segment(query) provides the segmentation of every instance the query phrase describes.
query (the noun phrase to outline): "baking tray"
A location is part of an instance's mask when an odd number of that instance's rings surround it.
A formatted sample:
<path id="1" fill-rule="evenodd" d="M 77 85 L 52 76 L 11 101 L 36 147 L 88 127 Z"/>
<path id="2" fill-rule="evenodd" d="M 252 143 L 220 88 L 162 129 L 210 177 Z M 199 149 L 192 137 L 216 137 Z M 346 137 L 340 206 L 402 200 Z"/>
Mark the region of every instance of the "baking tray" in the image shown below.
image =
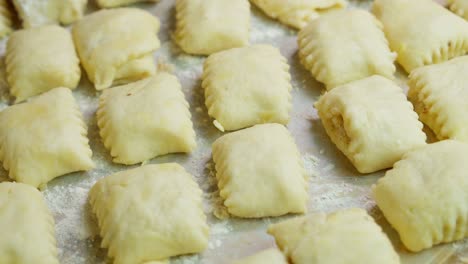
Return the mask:
<path id="1" fill-rule="evenodd" d="M 297 56 L 296 31 L 266 17 L 261 11 L 252 6 L 251 33 L 251 43 L 267 43 L 279 48 L 291 65 L 293 107 L 288 127 L 294 137 L 302 155 L 306 169 L 309 175 L 309 197 L 308 208 L 310 213 L 322 211 L 328 212 L 349 207 L 359 207 L 367 209 L 390 237 L 401 257 L 402 263 L 468 263 L 468 240 L 439 246 L 416 254 L 408 253 L 401 244 L 396 233 L 385 220 L 372 199 L 370 193 L 370 188 L 385 172 L 380 172 L 364 176 L 360 175 L 343 155 L 335 147 L 328 138 L 313 106 L 324 89 L 322 84 L 316 82 L 300 64 Z M 190 56 L 183 53 L 170 39 L 174 28 L 175 9 L 173 0 L 163 0 L 156 4 L 140 4 L 135 6 L 149 11 L 161 20 L 161 29 L 158 35 L 162 43 L 161 47 L 155 54 L 155 60 L 159 62 L 159 67 L 173 72 L 180 80 L 186 97 L 189 102 L 197 138 L 198 147 L 191 155 L 180 154 L 168 155 L 150 160 L 149 163 L 177 162 L 185 167 L 194 177 L 204 192 L 204 210 L 208 218 L 210 229 L 210 239 L 208 247 L 202 254 L 173 258 L 170 263 L 209 263 L 224 264 L 275 245 L 272 237 L 266 234 L 266 229 L 269 224 L 291 217 L 266 218 L 256 220 L 227 218 L 216 185 L 214 166 L 211 157 L 211 143 L 222 134 L 212 124 L 212 120 L 207 114 L 200 79 L 204 57 Z M 57 243 L 61 263 L 110 263 L 106 256 L 106 250 L 99 247 L 100 241 L 96 224 L 88 204 L 88 191 L 97 180 L 118 171 L 129 169 L 136 166 L 124 166 L 113 164 L 109 153 L 104 147 L 100 139 L 96 119 L 99 92 L 95 90 L 84 75 L 79 86 L 73 93 L 82 111 L 89 130 L 88 134 L 96 168 L 88 172 L 74 173 L 52 180 L 44 190 L 45 199 L 55 218 Z M 0 109 L 7 107 L 10 101 L 4 70 L 4 65 L 0 65 Z M 400 68 L 396 74 L 398 84 L 406 90 L 406 75 Z M 369 8 L 371 1 L 357 1 L 350 1 L 350 8 Z M 7 179 L 5 171 L 0 171 L 0 181 Z M 0 54 L 4 55 L 5 41 L 0 44 Z M 97 8 L 90 3 L 89 13 Z M 341 248 L 336 248 L 338 255 Z"/>

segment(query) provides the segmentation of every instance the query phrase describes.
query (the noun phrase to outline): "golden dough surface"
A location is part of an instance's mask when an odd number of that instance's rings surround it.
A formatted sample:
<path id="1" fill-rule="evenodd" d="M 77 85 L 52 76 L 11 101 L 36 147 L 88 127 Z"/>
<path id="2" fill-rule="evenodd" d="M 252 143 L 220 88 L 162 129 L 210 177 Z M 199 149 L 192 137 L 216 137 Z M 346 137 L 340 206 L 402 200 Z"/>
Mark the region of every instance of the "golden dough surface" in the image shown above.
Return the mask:
<path id="1" fill-rule="evenodd" d="M 99 107 L 97 111 L 97 121 L 104 144 L 114 158 L 114 162 L 128 165 L 146 161 L 154 157 L 171 153 L 190 152 L 194 150 L 196 146 L 195 134 L 187 101 L 186 101 L 177 77 L 167 73 L 161 72 L 153 76 L 136 82 L 106 90 L 101 94 Z"/>
<path id="2" fill-rule="evenodd" d="M 147 11 L 135 8 L 116 8 L 114 9 L 105 9 L 98 11 L 86 16 L 81 20 L 73 25 L 72 32 L 75 45 L 83 67 L 86 72 L 88 77 L 97 90 L 105 89 L 117 84 L 122 84 L 127 83 L 145 78 L 155 74 L 156 68 L 153 59 L 153 52 L 161 46 L 157 36 L 160 26 L 159 19 Z"/>
<path id="3" fill-rule="evenodd" d="M 97 217 L 102 239 L 102 247 L 108 248 L 108 255 L 114 258 L 114 264 L 140 263 L 150 261 L 163 260 L 172 256 L 202 252 L 208 245 L 208 227 L 202 207 L 202 192 L 191 176 L 179 165 L 175 163 L 165 163 L 141 166 L 137 168 L 119 172 L 104 178 L 97 182 L 90 191 L 90 201 L 93 211 Z"/>
<path id="4" fill-rule="evenodd" d="M 272 216 L 278 216 L 290 213 L 304 213 L 307 209 L 307 179 L 301 158 L 293 138 L 285 127 L 279 124 L 263 124 L 224 135 L 213 143 L 213 158 L 216 168 L 216 176 L 221 196 L 224 200 L 224 204 L 230 214 L 238 217 L 253 218 Z"/>
<path id="5" fill-rule="evenodd" d="M 268 233 L 275 238 L 276 243 L 287 257 L 295 264 L 307 264 L 314 263 L 318 264 L 341 263 L 368 263 L 399 264 L 400 260 L 390 241 L 381 228 L 367 212 L 360 208 L 352 208 L 328 213 L 318 213 L 303 217 L 294 218 L 271 225 L 268 229 Z M 337 252 L 337 248 L 341 249 Z"/>
<path id="6" fill-rule="evenodd" d="M 373 188 L 374 196 L 378 206 L 392 226 L 397 230 L 404 245 L 410 250 L 416 252 L 429 248 L 440 243 L 445 243 L 462 239 L 468 236 L 468 179 L 466 175 L 468 168 L 468 144 L 451 140 L 444 140 L 406 153 L 401 161 L 397 162 L 392 170 L 387 171 L 385 177 L 381 178 Z"/>
<path id="7" fill-rule="evenodd" d="M 33 263 L 42 264 L 58 264 L 57 252 L 53 217 L 48 208 L 41 193 L 35 188 L 25 184 L 18 183 L 2 182 L 0 186 L 0 263 L 8 264 L 29 264 Z"/>
<path id="8" fill-rule="evenodd" d="M 77 171 L 86 171 L 94 168 L 94 163 L 91 158 L 92 152 L 88 143 L 87 128 L 83 120 L 82 115 L 69 88 L 55 88 L 25 103 L 14 105 L 7 108 L 0 112 L 0 159 L 3 163 L 3 167 L 8 171 L 9 177 L 16 181 L 29 184 L 35 187 L 41 186 L 53 179 L 65 174 Z"/>

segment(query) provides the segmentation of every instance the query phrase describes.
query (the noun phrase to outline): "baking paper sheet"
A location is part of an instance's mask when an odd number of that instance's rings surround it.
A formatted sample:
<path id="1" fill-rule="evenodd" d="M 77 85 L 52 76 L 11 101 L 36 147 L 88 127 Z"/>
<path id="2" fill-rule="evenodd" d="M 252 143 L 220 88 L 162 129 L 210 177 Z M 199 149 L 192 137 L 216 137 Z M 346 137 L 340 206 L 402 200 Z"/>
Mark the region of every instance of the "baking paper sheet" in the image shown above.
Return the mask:
<path id="1" fill-rule="evenodd" d="M 288 60 L 291 67 L 293 104 L 292 117 L 288 127 L 295 139 L 302 155 L 310 180 L 308 212 L 329 211 L 352 207 L 361 207 L 367 209 L 382 226 L 393 242 L 402 259 L 402 263 L 468 263 L 468 242 L 464 241 L 435 247 L 418 254 L 408 253 L 401 244 L 396 233 L 384 219 L 370 196 L 370 187 L 384 172 L 364 176 L 360 176 L 348 161 L 334 146 L 328 138 L 313 106 L 323 89 L 300 64 L 297 56 L 296 31 L 268 18 L 257 9 L 252 7 L 251 43 L 267 43 L 280 48 L 281 52 Z M 160 18 L 162 25 L 159 35 L 163 46 L 155 53 L 155 59 L 164 70 L 172 70 L 181 81 L 185 95 L 191 106 L 192 119 L 196 130 L 198 147 L 191 155 L 169 155 L 151 160 L 148 163 L 177 162 L 184 166 L 195 178 L 204 192 L 204 210 L 207 215 L 211 231 L 208 249 L 203 254 L 173 258 L 171 263 L 214 263 L 219 264 L 228 263 L 266 248 L 274 246 L 274 240 L 265 231 L 268 225 L 292 216 L 254 220 L 236 219 L 218 219 L 214 215 L 224 216 L 217 190 L 213 163 L 211 159 L 211 143 L 222 134 L 212 125 L 212 121 L 207 114 L 200 82 L 204 58 L 186 55 L 171 41 L 175 13 L 173 0 L 163 0 L 156 4 L 141 4 L 137 6 L 145 9 Z M 50 182 L 44 192 L 45 198 L 55 218 L 57 241 L 61 263 L 106 263 L 110 262 L 106 257 L 106 250 L 99 248 L 100 241 L 96 223 L 90 211 L 87 199 L 88 191 L 97 180 L 115 172 L 136 167 L 116 165 L 111 162 L 111 158 L 100 140 L 95 116 L 99 94 L 84 76 L 80 85 L 73 93 L 80 106 L 89 129 L 89 136 L 96 168 L 90 172 L 74 173 L 61 177 Z M 7 107 L 9 100 L 7 87 L 4 77 L 4 67 L 0 67 L 0 109 Z M 351 1 L 351 8 L 368 8 L 371 1 L 357 1 Z M 397 75 L 399 84 L 406 90 L 406 75 L 400 69 Z M 6 178 L 7 173 L 0 170 L 0 180 Z M 0 53 L 4 54 L 4 41 L 0 47 Z"/>

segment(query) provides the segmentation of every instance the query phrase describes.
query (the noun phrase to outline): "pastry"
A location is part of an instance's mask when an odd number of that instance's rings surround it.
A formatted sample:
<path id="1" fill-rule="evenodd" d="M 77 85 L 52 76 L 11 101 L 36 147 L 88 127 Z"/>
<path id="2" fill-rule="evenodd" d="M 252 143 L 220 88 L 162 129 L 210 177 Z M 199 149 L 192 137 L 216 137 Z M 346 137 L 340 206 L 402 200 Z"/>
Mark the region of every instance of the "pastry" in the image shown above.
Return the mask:
<path id="1" fill-rule="evenodd" d="M 307 25 L 311 20 L 315 19 L 321 15 L 329 12 L 342 9 L 346 7 L 346 3 L 345 0 L 290 0 L 286 1 L 282 0 L 251 0 L 255 5 L 271 18 L 276 19 L 285 24 L 295 28 L 300 29 Z"/>
<path id="2" fill-rule="evenodd" d="M 255 218 L 273 216 L 278 216 L 290 213 L 304 213 L 307 209 L 307 181 L 301 158 L 294 141 L 287 129 L 279 124 L 263 124 L 224 135 L 213 143 L 213 159 L 215 164 L 219 190 L 229 214 L 239 217 L 248 218 Z"/>
<path id="3" fill-rule="evenodd" d="M 271 248 L 260 252 L 256 254 L 242 259 L 237 261 L 233 262 L 233 264 L 287 264 L 287 260 L 286 259 L 279 250 L 275 248 Z"/>
<path id="4" fill-rule="evenodd" d="M 35 188 L 25 184 L 18 183 L 2 182 L 0 186 L 0 263 L 21 264 L 58 264 L 56 243 L 54 225 L 54 220 L 45 202 L 41 193 Z"/>
<path id="5" fill-rule="evenodd" d="M 446 140 L 431 144 L 406 153 L 401 161 L 397 162 L 392 170 L 387 171 L 385 177 L 381 178 L 373 188 L 374 196 L 378 206 L 388 221 L 398 232 L 403 243 L 410 251 L 417 252 L 435 245 L 462 239 L 468 236 L 468 179 L 466 173 L 468 169 L 468 144 L 451 140 Z"/>
<path id="6" fill-rule="evenodd" d="M 250 6 L 248 0 L 176 0 L 176 28 L 174 36 L 175 40 L 184 52 L 191 54 L 202 55 L 208 55 L 219 51 L 248 45 L 249 39 L 250 17 Z"/>
<path id="7" fill-rule="evenodd" d="M 102 247 L 108 248 L 108 255 L 113 258 L 115 264 L 140 263 L 147 263 L 151 261 L 163 260 L 172 256 L 202 252 L 208 245 L 208 228 L 202 208 L 202 192 L 191 176 L 180 165 L 173 163 L 146 165 L 133 169 L 116 173 L 100 180 L 93 186 L 90 192 L 90 201 L 93 211 L 96 215 L 102 238 Z"/>
<path id="8" fill-rule="evenodd" d="M 390 241 L 373 219 L 365 210 L 358 208 L 351 208 L 327 214 L 323 213 L 319 213 L 308 216 L 295 218 L 271 225 L 268 229 L 268 233 L 274 236 L 277 244 L 288 258 L 295 264 L 303 264 L 356 263 L 400 264 L 399 257 L 395 251 Z"/>
<path id="9" fill-rule="evenodd" d="M 56 25 L 49 25 L 16 31 L 11 35 L 7 43 L 6 56 L 6 65 L 7 79 L 10 86 L 10 93 L 16 97 L 16 102 L 21 102 L 28 98 L 42 93 L 58 87 L 66 87 L 72 89 L 76 89 L 81 77 L 81 72 L 79 62 L 70 33 L 65 29 Z"/>
<path id="10" fill-rule="evenodd" d="M 327 133 L 333 142 L 348 158 L 360 173 L 369 173 L 392 167 L 395 162 L 401 159 L 404 153 L 412 149 L 425 145 L 426 136 L 422 130 L 423 126 L 417 115 L 413 110 L 413 106 L 407 100 L 401 88 L 391 81 L 380 76 L 376 75 L 335 88 L 321 97 L 315 106 Z"/>
<path id="11" fill-rule="evenodd" d="M 209 115 L 213 117 L 221 130 L 235 130 L 263 123 L 276 123 L 287 124 L 290 118 L 291 100 L 290 92 L 292 88 L 290 81 L 289 67 L 286 60 L 276 48 L 268 45 L 254 45 L 248 47 L 231 49 L 210 55 L 204 64 L 202 82 L 205 94 L 205 102 Z"/>
<path id="12" fill-rule="evenodd" d="M 161 72 L 151 77 L 136 82 L 106 90 L 101 95 L 97 116 L 100 133 L 106 148 L 110 150 L 115 162 L 129 165 L 139 163 L 164 154 L 180 152 L 190 152 L 196 147 L 195 134 L 190 117 L 189 106 L 182 92 L 180 84 L 176 77 L 167 73 Z"/>
<path id="13" fill-rule="evenodd" d="M 372 14 L 366 11 L 356 9 L 339 11 L 324 15 L 319 18 L 314 20 L 300 31 L 298 35 L 299 57 L 305 68 L 311 72 L 315 79 L 325 84 L 327 90 L 333 89 L 334 87 L 374 75 L 380 75 L 392 79 L 396 69 L 394 63 L 396 54 L 392 53 L 385 38 L 381 25 Z"/>
<path id="14" fill-rule="evenodd" d="M 98 91 L 115 85 L 127 83 L 145 78 L 155 74 L 156 68 L 153 59 L 153 52 L 161 45 L 156 35 L 160 25 L 158 18 L 143 10 L 135 8 L 117 8 L 115 9 L 106 9 L 90 14 L 75 24 L 72 29 L 73 37 L 80 59 L 89 79 L 95 86 Z"/>
<path id="15" fill-rule="evenodd" d="M 12 0 L 15 7 L 22 22 L 23 28 L 28 28 L 46 25 L 63 23 L 61 24 L 69 24 L 81 19 L 87 4 L 87 0 Z"/>
<path id="16" fill-rule="evenodd" d="M 385 34 L 390 44 L 390 48 L 398 54 L 397 60 L 409 74 L 414 69 L 425 65 L 434 64 L 446 61 L 452 58 L 466 54 L 468 51 L 468 23 L 432 0 L 375 0 L 373 4 L 373 12 L 376 16 L 383 24 Z"/>
<path id="17" fill-rule="evenodd" d="M 92 152 L 88 144 L 87 129 L 78 106 L 75 101 L 70 89 L 61 87 L 51 90 L 25 103 L 11 106 L 0 112 L 0 159 L 3 163 L 3 167 L 9 172 L 9 177 L 16 181 L 38 187 L 59 176 L 76 171 L 85 171 L 93 168 L 94 164 L 91 158 Z"/>

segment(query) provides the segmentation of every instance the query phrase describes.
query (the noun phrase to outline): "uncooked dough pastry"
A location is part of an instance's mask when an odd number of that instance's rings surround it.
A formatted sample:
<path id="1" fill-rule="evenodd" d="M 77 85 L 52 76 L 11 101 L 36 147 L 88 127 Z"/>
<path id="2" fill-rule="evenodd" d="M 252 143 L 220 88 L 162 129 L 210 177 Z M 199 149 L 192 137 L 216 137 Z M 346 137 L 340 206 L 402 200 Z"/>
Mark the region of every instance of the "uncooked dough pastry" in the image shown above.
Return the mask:
<path id="1" fill-rule="evenodd" d="M 446 0 L 450 10 L 454 11 L 453 12 L 467 20 L 468 20 L 468 1 L 466 0 Z"/>
<path id="2" fill-rule="evenodd" d="M 26 184 L 18 183 L 2 182 L 0 186 L 0 263 L 9 264 L 58 264 L 54 225 L 54 220 L 45 202 L 41 193 L 36 189 Z"/>
<path id="3" fill-rule="evenodd" d="M 365 210 L 358 208 L 345 209 L 347 210 L 337 211 L 329 214 L 321 213 L 290 219 L 270 226 L 267 232 L 275 237 L 276 242 L 286 256 L 295 264 L 320 264 L 341 263 L 346 264 L 365 263 L 396 264 L 400 263 L 398 254 L 395 251 L 390 241 L 373 219 Z"/>
<path id="4" fill-rule="evenodd" d="M 281 0 L 250 0 L 252 2 L 270 17 L 276 19 L 285 24 L 295 28 L 300 29 L 307 25 L 312 20 L 323 14 L 333 11 L 342 9 L 346 7 L 346 0 L 287 0 L 289 1 Z"/>
<path id="5" fill-rule="evenodd" d="M 0 39 L 4 37 L 13 31 L 13 15 L 10 4 L 9 4 L 8 0 L 0 0 Z"/>
<path id="6" fill-rule="evenodd" d="M 222 130 L 235 130 L 263 123 L 275 123 L 288 124 L 291 105 L 291 97 L 290 92 L 292 88 L 290 81 L 289 67 L 286 60 L 281 54 L 278 49 L 268 45 L 254 45 L 249 47 L 237 48 L 210 55 L 204 64 L 202 80 L 202 85 L 205 91 L 206 104 L 209 115 L 215 119 L 220 125 Z"/>
<path id="7" fill-rule="evenodd" d="M 111 87 L 112 85 L 126 83 L 145 78 L 155 74 L 156 68 L 153 59 L 153 52 L 161 45 L 156 35 L 160 25 L 158 18 L 143 10 L 135 8 L 117 8 L 115 9 L 108 9 L 99 11 L 87 16 L 75 24 L 72 31 L 75 44 L 83 66 L 87 73 L 88 77 L 94 84 L 96 89 L 100 90 Z"/>
<path id="8" fill-rule="evenodd" d="M 81 72 L 78 59 L 70 33 L 62 27 L 55 25 L 50 25 L 16 31 L 12 34 L 7 43 L 6 59 L 6 69 L 8 82 L 10 86 L 10 93 L 16 97 L 16 102 L 20 102 L 30 97 L 58 87 L 66 87 L 72 89 L 76 88 L 80 80 Z"/>
<path id="9" fill-rule="evenodd" d="M 271 248 L 260 252 L 256 254 L 242 259 L 234 262 L 233 264 L 287 264 L 287 260 L 279 250 L 275 248 Z"/>
<path id="10" fill-rule="evenodd" d="M 386 78 L 377 75 L 361 80 L 352 82 L 334 89 L 322 96 L 316 104 L 318 112 L 327 133 L 333 142 L 348 158 L 360 173 L 369 173 L 391 167 L 397 161 L 401 159 L 402 155 L 411 149 L 425 145 L 426 136 L 422 130 L 423 126 L 418 120 L 418 116 L 413 110 L 413 106 L 407 100 L 401 88 Z"/>
<path id="11" fill-rule="evenodd" d="M 99 180 L 90 191 L 90 201 L 93 211 L 97 217 L 103 247 L 109 248 L 108 255 L 114 258 L 114 264 L 141 263 L 156 260 L 163 260 L 172 256 L 202 252 L 208 245 L 208 226 L 202 208 L 202 192 L 191 176 L 180 165 L 173 163 L 155 165 L 148 165 L 125 171 L 119 172 Z"/>
<path id="12" fill-rule="evenodd" d="M 339 11 L 324 15 L 310 23 L 300 31 L 298 36 L 299 54 L 301 62 L 312 74 L 317 80 L 325 84 L 328 90 L 340 85 L 374 75 L 381 75 L 393 80 L 393 75 L 396 69 L 394 63 L 397 54 L 391 52 L 382 30 L 382 26 L 373 15 L 366 11 L 357 9 Z"/>
<path id="13" fill-rule="evenodd" d="M 415 107 L 416 111 L 419 115 L 420 120 L 433 130 L 435 134 L 440 140 L 445 139 L 453 139 L 463 141 L 468 143 L 468 116 L 461 113 L 468 113 L 468 91 L 467 87 L 468 81 L 468 56 L 463 56 L 443 63 L 421 67 L 413 71 L 410 75 L 408 97 Z"/>
<path id="14" fill-rule="evenodd" d="M 87 0 L 12 0 L 13 3 L 23 23 L 23 28 L 28 28 L 51 24 L 56 24 L 60 23 L 65 24 L 69 24 L 81 19 L 87 4 Z"/>
<path id="15" fill-rule="evenodd" d="M 102 8 L 109 8 L 116 7 L 120 6 L 127 5 L 140 2 L 157 2 L 160 0 L 97 0 L 97 4 Z"/>
<path id="16" fill-rule="evenodd" d="M 195 135 L 189 110 L 189 105 L 185 99 L 179 82 L 176 77 L 167 73 L 161 72 L 152 77 L 122 86 L 105 90 L 101 95 L 99 107 L 97 112 L 98 124 L 101 136 L 106 147 L 110 150 L 115 162 L 129 165 L 145 161 L 157 156 L 178 152 L 190 152 L 196 147 Z"/>
<path id="17" fill-rule="evenodd" d="M 424 65 L 434 64 L 449 60 L 449 59 L 466 54 L 468 51 L 468 23 L 432 0 L 375 0 L 373 6 L 373 12 L 384 25 L 384 31 L 389 42 L 391 49 L 398 54 L 397 60 L 407 72 Z"/>
<path id="18" fill-rule="evenodd" d="M 224 135 L 213 143 L 213 156 L 220 195 L 224 200 L 224 204 L 231 215 L 248 218 L 254 218 L 283 215 L 289 213 L 304 213 L 307 209 L 307 180 L 301 157 L 298 151 L 293 138 L 285 127 L 279 124 L 263 124 Z"/>
<path id="19" fill-rule="evenodd" d="M 468 179 L 466 175 L 468 168 L 468 144 L 451 140 L 444 140 L 415 150 L 407 153 L 401 161 L 397 162 L 392 170 L 388 171 L 384 177 L 374 186 L 373 191 L 377 204 L 390 224 L 397 230 L 404 245 L 410 250 L 416 252 L 431 247 L 436 244 L 450 242 L 468 237 Z"/>
<path id="20" fill-rule="evenodd" d="M 176 0 L 176 21 L 175 40 L 185 53 L 204 55 L 208 55 L 219 51 L 248 45 L 249 39 L 250 17 L 250 6 L 248 0 Z"/>
<path id="21" fill-rule="evenodd" d="M 70 89 L 61 87 L 51 90 L 25 103 L 11 106 L 0 112 L 0 159 L 5 169 L 9 171 L 9 177 L 16 181 L 26 183 L 36 187 L 40 186 L 57 177 L 72 172 L 92 169 L 94 165 L 91 159 L 92 152 L 88 144 L 87 129 L 81 114 Z"/>

